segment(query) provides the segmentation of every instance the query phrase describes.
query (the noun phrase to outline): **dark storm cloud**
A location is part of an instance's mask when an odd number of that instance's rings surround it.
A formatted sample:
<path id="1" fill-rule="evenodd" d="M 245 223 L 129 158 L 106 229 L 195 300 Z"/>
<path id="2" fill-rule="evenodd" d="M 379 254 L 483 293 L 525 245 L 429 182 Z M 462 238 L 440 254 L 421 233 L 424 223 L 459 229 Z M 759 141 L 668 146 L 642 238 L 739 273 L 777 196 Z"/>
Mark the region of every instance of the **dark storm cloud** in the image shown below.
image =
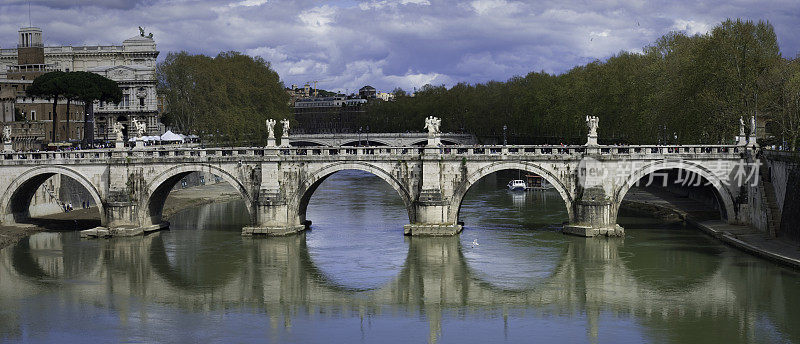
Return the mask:
<path id="1" fill-rule="evenodd" d="M 32 2 L 32 23 L 43 28 L 46 44 L 116 44 L 138 33 L 136 26 L 142 26 L 154 34 L 163 58 L 167 52 L 183 50 L 214 55 L 220 51 L 239 50 L 269 60 L 287 84 L 320 80 L 320 87 L 352 91 L 367 83 L 386 91 L 396 86 L 410 89 L 427 83 L 451 85 L 459 81 L 474 82 L 500 80 L 534 71 L 563 72 L 576 65 L 607 57 L 620 51 L 638 51 L 662 35 L 674 30 L 702 34 L 726 18 L 767 19 L 774 25 L 784 56 L 794 56 L 800 47 L 796 26 L 800 19 L 800 6 L 796 0 L 778 0 L 754 4 L 749 1 L 648 1 L 640 0 L 558 1 L 476 0 L 472 1 L 400 0 L 339 1 L 232 0 L 228 1 L 194 0 L 121 1 L 56 0 Z M 17 27 L 27 24 L 27 2 L 14 0 L 0 6 L 0 37 L 3 47 L 14 46 Z"/>

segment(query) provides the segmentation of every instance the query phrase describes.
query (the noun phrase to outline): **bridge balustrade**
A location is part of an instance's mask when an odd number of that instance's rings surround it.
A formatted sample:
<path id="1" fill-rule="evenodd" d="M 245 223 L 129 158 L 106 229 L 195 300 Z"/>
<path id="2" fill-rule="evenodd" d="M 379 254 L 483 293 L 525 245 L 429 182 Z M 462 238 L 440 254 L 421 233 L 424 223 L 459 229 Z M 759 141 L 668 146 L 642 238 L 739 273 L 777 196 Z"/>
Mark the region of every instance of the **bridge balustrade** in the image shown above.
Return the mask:
<path id="1" fill-rule="evenodd" d="M 431 151 L 432 147 L 411 146 L 401 147 L 378 146 L 374 147 L 320 147 L 281 147 L 273 150 L 259 147 L 235 148 L 182 148 L 127 150 L 95 150 L 52 152 L 19 152 L 0 154 L 0 162 L 17 161 L 67 160 L 80 161 L 95 159 L 106 159 L 114 157 L 214 157 L 261 156 L 275 153 L 286 156 L 380 156 L 397 155 L 404 156 L 424 154 Z M 597 146 L 595 151 L 602 155 L 623 155 L 638 157 L 655 155 L 662 156 L 675 156 L 683 154 L 727 156 L 741 154 L 747 147 L 732 145 L 699 145 L 677 146 L 647 145 L 631 145 L 629 146 Z M 499 145 L 465 146 L 440 146 L 435 151 L 442 155 L 476 156 L 512 155 L 517 156 L 569 155 L 585 153 L 588 146 L 569 146 L 521 145 L 505 146 Z"/>

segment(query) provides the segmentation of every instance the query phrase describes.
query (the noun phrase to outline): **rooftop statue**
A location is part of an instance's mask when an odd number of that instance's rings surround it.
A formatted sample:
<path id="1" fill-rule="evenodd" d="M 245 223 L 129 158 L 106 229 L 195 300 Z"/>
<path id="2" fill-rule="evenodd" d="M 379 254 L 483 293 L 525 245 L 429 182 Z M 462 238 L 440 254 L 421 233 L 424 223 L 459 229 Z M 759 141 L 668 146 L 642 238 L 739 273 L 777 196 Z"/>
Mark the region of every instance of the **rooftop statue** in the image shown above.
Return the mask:
<path id="1" fill-rule="evenodd" d="M 586 119 L 587 125 L 589 129 L 589 136 L 594 137 L 598 136 L 597 135 L 597 129 L 599 125 L 599 118 L 596 116 L 587 116 Z"/>
<path id="2" fill-rule="evenodd" d="M 426 118 L 425 122 L 425 126 L 424 128 L 428 130 L 428 135 L 432 135 L 440 133 L 440 127 L 441 121 L 438 117 L 430 116 Z"/>
<path id="3" fill-rule="evenodd" d="M 139 26 L 138 28 L 140 33 L 140 36 L 144 37 L 145 36 L 145 32 L 143 27 Z"/>
<path id="4" fill-rule="evenodd" d="M 273 119 L 267 119 L 266 122 L 266 124 L 268 132 L 268 138 L 273 139 L 275 138 L 274 133 L 274 127 L 276 123 L 277 122 Z"/>

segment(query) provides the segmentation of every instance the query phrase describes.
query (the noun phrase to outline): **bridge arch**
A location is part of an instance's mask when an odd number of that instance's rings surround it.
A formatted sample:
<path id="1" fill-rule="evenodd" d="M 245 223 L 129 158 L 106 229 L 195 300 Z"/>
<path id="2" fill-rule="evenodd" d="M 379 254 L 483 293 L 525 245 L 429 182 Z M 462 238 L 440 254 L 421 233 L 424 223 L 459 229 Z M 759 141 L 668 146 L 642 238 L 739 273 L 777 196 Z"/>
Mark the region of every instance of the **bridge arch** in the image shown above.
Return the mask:
<path id="1" fill-rule="evenodd" d="M 345 170 L 357 170 L 370 173 L 380 178 L 390 185 L 400 196 L 408 212 L 409 220 L 413 222 L 414 217 L 413 204 L 410 190 L 403 183 L 390 173 L 375 165 L 369 163 L 352 161 L 350 162 L 341 162 L 328 165 L 310 174 L 301 184 L 297 194 L 293 199 L 296 203 L 301 222 L 305 221 L 307 207 L 313 194 L 321 183 L 330 176 L 337 172 Z"/>
<path id="2" fill-rule="evenodd" d="M 227 182 L 237 190 L 245 201 L 247 205 L 248 212 L 250 216 L 250 223 L 255 223 L 255 212 L 252 208 L 253 204 L 253 198 L 243 184 L 234 176 L 227 171 L 217 166 L 209 164 L 187 164 L 173 167 L 166 170 L 157 175 L 146 187 L 145 204 L 140 210 L 142 219 L 149 220 L 151 224 L 157 224 L 161 222 L 164 204 L 172 188 L 183 178 L 193 172 L 206 172 L 220 177 Z"/>
<path id="3" fill-rule="evenodd" d="M 685 161 L 660 160 L 652 162 L 633 172 L 628 178 L 616 191 L 614 195 L 617 203 L 616 209 L 619 210 L 619 205 L 622 201 L 629 190 L 634 185 L 642 178 L 652 173 L 664 170 L 678 169 L 698 174 L 711 184 L 716 191 L 722 204 L 721 205 L 725 211 L 726 220 L 730 223 L 735 222 L 735 214 L 734 197 L 730 190 L 726 187 L 716 174 L 704 167 L 696 163 Z"/>
<path id="4" fill-rule="evenodd" d="M 58 174 L 64 175 L 69 177 L 81 184 L 89 193 L 97 206 L 100 214 L 101 225 L 105 225 L 104 206 L 99 192 L 95 186 L 81 173 L 73 169 L 63 166 L 55 165 L 53 166 L 41 166 L 32 168 L 19 175 L 7 188 L 0 199 L 0 206 L 7 218 L 3 222 L 15 222 L 29 217 L 29 209 L 30 203 L 35 193 L 42 184 L 51 177 Z"/>
<path id="5" fill-rule="evenodd" d="M 459 213 L 463 199 L 471 186 L 484 177 L 496 172 L 504 170 L 521 170 L 535 173 L 543 178 L 553 186 L 559 194 L 564 202 L 570 222 L 573 220 L 573 211 L 572 206 L 574 199 L 573 194 L 564 182 L 553 173 L 537 164 L 519 161 L 504 161 L 490 164 L 471 173 L 467 177 L 454 191 L 449 214 L 451 219 L 458 220 Z"/>

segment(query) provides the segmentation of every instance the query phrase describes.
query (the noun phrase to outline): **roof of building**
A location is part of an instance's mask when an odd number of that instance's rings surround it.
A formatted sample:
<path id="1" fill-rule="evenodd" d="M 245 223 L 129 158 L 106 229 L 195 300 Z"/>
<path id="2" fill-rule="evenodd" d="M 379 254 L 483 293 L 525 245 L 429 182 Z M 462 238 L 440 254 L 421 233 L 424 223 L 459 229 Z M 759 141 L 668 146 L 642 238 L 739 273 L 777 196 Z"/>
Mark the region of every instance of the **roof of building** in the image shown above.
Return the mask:
<path id="1" fill-rule="evenodd" d="M 136 35 L 123 41 L 123 44 L 130 43 L 154 43 L 154 39 L 151 38 L 147 36 Z"/>

